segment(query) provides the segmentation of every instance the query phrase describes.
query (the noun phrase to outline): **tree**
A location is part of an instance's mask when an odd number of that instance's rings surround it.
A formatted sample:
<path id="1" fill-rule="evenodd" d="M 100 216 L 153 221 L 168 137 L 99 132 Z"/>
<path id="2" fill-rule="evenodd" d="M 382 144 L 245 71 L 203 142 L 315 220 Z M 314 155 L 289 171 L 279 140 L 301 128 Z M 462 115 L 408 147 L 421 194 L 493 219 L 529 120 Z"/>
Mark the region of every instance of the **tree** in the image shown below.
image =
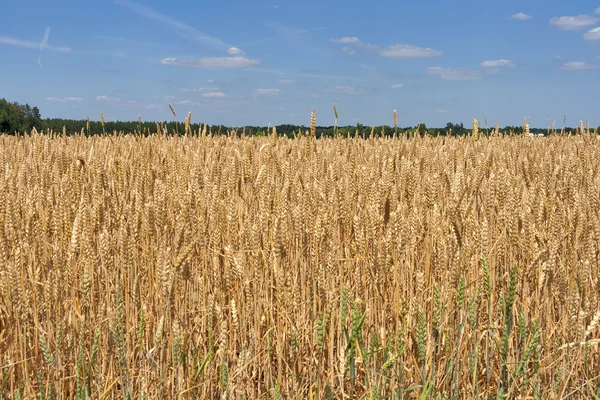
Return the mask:
<path id="1" fill-rule="evenodd" d="M 35 128 L 38 130 L 42 129 L 42 122 L 40 116 L 39 109 L 36 107 L 31 108 L 28 103 L 24 106 L 21 106 L 23 114 L 23 130 L 28 132 Z"/>
<path id="2" fill-rule="evenodd" d="M 0 99 L 0 132 L 12 133 L 21 129 L 21 122 L 19 116 L 18 106 L 14 103 L 10 103 L 4 99 Z"/>
<path id="3" fill-rule="evenodd" d="M 39 130 L 42 129 L 43 123 L 41 119 L 40 110 L 36 107 L 32 108 L 29 104 L 21 105 L 16 102 L 9 103 L 6 99 L 0 99 L 0 133 L 4 132 L 8 133 L 19 132 L 27 132 L 34 128 L 34 127 Z"/>

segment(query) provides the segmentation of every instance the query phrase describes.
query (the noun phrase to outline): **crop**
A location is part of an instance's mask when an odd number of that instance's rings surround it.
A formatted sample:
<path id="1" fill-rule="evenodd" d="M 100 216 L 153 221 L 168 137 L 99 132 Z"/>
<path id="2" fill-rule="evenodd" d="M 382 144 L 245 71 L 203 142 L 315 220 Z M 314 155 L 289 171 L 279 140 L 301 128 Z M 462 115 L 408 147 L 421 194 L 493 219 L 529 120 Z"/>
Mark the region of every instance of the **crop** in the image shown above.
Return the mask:
<path id="1" fill-rule="evenodd" d="M 600 141 L 596 135 L 532 137 L 523 136 L 431 137 L 316 138 L 313 131 L 293 139 L 272 134 L 263 137 L 188 135 L 188 121 L 185 136 L 151 135 L 64 136 L 52 135 L 0 136 L 0 356 L 0 398 L 249 398 L 524 398 L 598 398 L 600 394 L 600 284 L 598 258 L 600 239 Z"/>

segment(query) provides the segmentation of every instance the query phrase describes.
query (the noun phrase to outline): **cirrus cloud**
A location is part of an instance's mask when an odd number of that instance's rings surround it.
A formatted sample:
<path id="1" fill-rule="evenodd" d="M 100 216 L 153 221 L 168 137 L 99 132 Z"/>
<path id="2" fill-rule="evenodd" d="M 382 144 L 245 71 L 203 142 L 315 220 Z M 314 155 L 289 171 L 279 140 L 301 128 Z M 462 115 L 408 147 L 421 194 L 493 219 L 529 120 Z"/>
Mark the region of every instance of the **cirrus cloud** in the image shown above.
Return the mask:
<path id="1" fill-rule="evenodd" d="M 576 16 L 568 16 L 554 17 L 550 19 L 549 23 L 556 26 L 560 29 L 565 30 L 578 30 L 588 26 L 593 25 L 598 22 L 598 18 L 592 16 L 586 15 L 581 14 Z"/>
<path id="2" fill-rule="evenodd" d="M 48 101 L 64 103 L 73 103 L 82 102 L 83 100 L 82 98 L 76 97 L 56 97 L 52 96 L 45 99 Z"/>
<path id="3" fill-rule="evenodd" d="M 363 42 L 358 37 L 352 36 L 353 37 L 348 36 L 346 37 L 334 38 L 330 39 L 330 42 L 347 45 L 340 49 L 350 55 L 355 54 L 355 49 L 349 46 L 355 46 L 375 53 L 383 57 L 390 58 L 424 58 L 440 56 L 443 55 L 441 51 L 430 48 L 420 47 L 409 44 L 393 44 L 386 47 L 382 47 L 377 45 Z"/>
<path id="4" fill-rule="evenodd" d="M 449 68 L 435 67 L 431 67 L 426 70 L 426 73 L 439 76 L 443 79 L 450 80 L 479 80 L 483 79 L 488 75 L 493 74 L 499 72 L 498 69 L 479 70 L 464 68 Z"/>
<path id="5" fill-rule="evenodd" d="M 196 59 L 180 59 L 172 57 L 161 59 L 161 64 L 181 67 L 202 68 L 244 68 L 260 64 L 259 60 L 251 59 L 241 56 L 235 56 L 231 57 L 208 57 Z"/>
<path id="6" fill-rule="evenodd" d="M 364 92 L 364 89 L 356 87 L 348 86 L 343 86 L 338 85 L 334 86 L 330 86 L 325 88 L 326 91 L 340 93 L 351 95 L 360 94 Z"/>
<path id="7" fill-rule="evenodd" d="M 221 90 L 217 87 L 202 87 L 198 88 L 182 88 L 181 91 L 184 92 L 212 92 Z"/>
<path id="8" fill-rule="evenodd" d="M 393 84 L 389 87 L 393 89 L 398 89 L 403 87 L 404 85 L 400 83 L 396 83 L 398 84 Z"/>
<path id="9" fill-rule="evenodd" d="M 257 95 L 277 95 L 283 92 L 282 91 L 281 89 L 273 88 L 261 88 L 257 89 L 253 92 Z"/>
<path id="10" fill-rule="evenodd" d="M 429 48 L 424 48 L 406 44 L 395 44 L 385 48 L 376 50 L 382 57 L 395 58 L 425 58 L 438 56 L 442 55 L 443 52 Z"/>
<path id="11" fill-rule="evenodd" d="M 513 61 L 505 59 L 500 59 L 498 60 L 491 60 L 483 61 L 481 64 L 482 67 L 515 67 L 516 65 Z"/>
<path id="12" fill-rule="evenodd" d="M 225 97 L 225 93 L 221 92 L 207 92 L 202 94 L 203 97 L 208 97 L 212 98 Z"/>
<path id="13" fill-rule="evenodd" d="M 115 98 L 104 95 L 100 95 L 95 98 L 97 100 L 95 101 L 113 102 L 115 103 L 120 102 L 120 98 Z"/>
<path id="14" fill-rule="evenodd" d="M 151 110 L 155 109 L 159 109 L 163 107 L 162 105 L 156 104 L 142 104 L 141 106 L 142 108 Z"/>
<path id="15" fill-rule="evenodd" d="M 345 44 L 355 44 L 360 42 L 359 38 L 357 37 L 342 37 L 338 38 L 333 38 L 329 40 L 334 43 Z"/>

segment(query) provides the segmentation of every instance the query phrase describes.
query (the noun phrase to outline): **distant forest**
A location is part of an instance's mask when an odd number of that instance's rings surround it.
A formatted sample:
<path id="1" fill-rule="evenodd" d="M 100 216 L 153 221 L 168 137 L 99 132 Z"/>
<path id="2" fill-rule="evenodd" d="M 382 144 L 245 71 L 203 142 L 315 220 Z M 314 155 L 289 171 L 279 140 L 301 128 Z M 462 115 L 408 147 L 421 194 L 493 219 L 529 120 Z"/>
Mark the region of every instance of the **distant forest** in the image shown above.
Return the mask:
<path id="1" fill-rule="evenodd" d="M 40 133 L 51 131 L 59 133 L 65 131 L 67 135 L 82 133 L 87 135 L 117 132 L 134 133 L 145 135 L 156 133 L 159 129 L 170 134 L 184 134 L 185 130 L 183 123 L 176 121 L 104 121 L 79 120 L 56 118 L 43 118 L 38 107 L 0 99 L 0 133 L 11 134 L 29 132 L 34 128 Z M 427 127 L 424 123 L 417 126 L 400 127 L 396 128 L 388 125 L 368 126 L 358 123 L 352 126 L 316 126 L 316 137 L 333 137 L 337 129 L 337 135 L 368 137 L 372 134 L 378 136 L 386 136 L 413 134 L 439 136 L 451 135 L 456 136 L 463 136 L 471 133 L 471 126 L 466 127 L 461 124 L 449 122 L 443 128 Z M 247 136 L 254 136 L 266 135 L 271 133 L 267 126 L 255 126 L 231 127 L 220 125 L 207 125 L 205 130 L 212 135 L 225 134 L 235 128 L 238 134 L 243 133 Z M 278 134 L 290 137 L 306 132 L 310 127 L 303 125 L 282 124 L 275 126 Z M 499 129 L 501 134 L 523 134 L 523 126 L 506 126 Z M 201 132 L 205 126 L 201 123 L 190 123 L 190 132 Z M 549 134 L 548 129 L 530 128 L 530 134 Z M 494 127 L 480 126 L 480 134 L 485 135 L 494 131 Z M 565 131 L 571 131 L 575 129 L 565 127 Z"/>

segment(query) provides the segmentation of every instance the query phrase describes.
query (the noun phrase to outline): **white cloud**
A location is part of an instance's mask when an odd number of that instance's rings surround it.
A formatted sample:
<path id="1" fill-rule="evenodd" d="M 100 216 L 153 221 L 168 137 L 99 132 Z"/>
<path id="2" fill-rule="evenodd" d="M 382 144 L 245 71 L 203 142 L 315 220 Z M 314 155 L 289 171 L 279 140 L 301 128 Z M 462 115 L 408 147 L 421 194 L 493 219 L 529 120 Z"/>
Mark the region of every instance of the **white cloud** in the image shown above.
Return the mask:
<path id="1" fill-rule="evenodd" d="M 531 16 L 521 12 L 514 14 L 511 17 L 511 19 L 520 20 L 529 20 L 533 18 Z"/>
<path id="2" fill-rule="evenodd" d="M 423 48 L 412 45 L 402 44 L 396 44 L 380 50 L 378 52 L 381 56 L 391 58 L 422 58 L 433 57 L 442 55 L 443 52 L 429 48 Z"/>
<path id="3" fill-rule="evenodd" d="M 230 47 L 227 51 L 228 54 L 231 55 L 242 55 L 245 53 L 240 48 L 236 47 Z"/>
<path id="4" fill-rule="evenodd" d="M 127 7 L 137 14 L 160 22 L 164 24 L 185 32 L 185 36 L 193 40 L 203 42 L 207 44 L 219 47 L 231 47 L 221 39 L 206 34 L 187 24 L 181 21 L 157 12 L 152 9 L 127 0 L 115 0 L 116 3 Z"/>
<path id="5" fill-rule="evenodd" d="M 165 95 L 164 100 L 168 101 L 172 101 L 175 100 L 176 97 L 174 96 L 166 96 Z"/>
<path id="6" fill-rule="evenodd" d="M 407 44 L 394 44 L 384 48 L 380 46 L 363 42 L 357 37 L 342 37 L 338 38 L 330 39 L 330 42 L 357 46 L 376 53 L 383 57 L 390 58 L 422 58 L 433 57 L 442 55 L 441 51 L 429 48 L 425 48 Z M 355 50 L 349 46 L 344 46 L 341 50 L 351 55 L 355 54 Z"/>
<path id="7" fill-rule="evenodd" d="M 478 70 L 471 69 L 465 68 L 449 68 L 435 67 L 431 67 L 426 70 L 427 73 L 440 76 L 442 79 L 451 80 L 479 80 L 485 78 L 487 75 L 497 73 L 498 69 Z"/>
<path id="8" fill-rule="evenodd" d="M 596 14 L 600 14 L 600 7 L 599 7 L 595 9 L 594 13 Z"/>
<path id="9" fill-rule="evenodd" d="M 281 89 L 273 88 L 261 88 L 257 89 L 253 92 L 257 95 L 277 95 L 283 92 L 282 91 Z"/>
<path id="10" fill-rule="evenodd" d="M 280 6 L 276 4 L 271 4 L 270 7 L 274 9 L 278 9 Z"/>
<path id="11" fill-rule="evenodd" d="M 189 104 L 193 102 L 189 100 L 188 100 L 183 100 L 178 103 L 180 104 Z"/>
<path id="12" fill-rule="evenodd" d="M 557 60 L 558 60 L 562 58 L 562 56 L 561 55 L 557 55 L 553 58 Z"/>
<path id="13" fill-rule="evenodd" d="M 342 51 L 347 53 L 349 55 L 353 55 L 357 52 L 355 50 L 348 47 L 349 46 L 345 46 L 341 48 Z"/>
<path id="14" fill-rule="evenodd" d="M 213 92 L 221 90 L 217 87 L 201 87 L 199 88 L 182 88 L 181 91 L 184 92 Z"/>
<path id="15" fill-rule="evenodd" d="M 208 83 L 212 83 L 215 81 L 212 79 L 208 79 L 207 81 Z"/>
<path id="16" fill-rule="evenodd" d="M 360 42 L 359 38 L 357 37 L 343 37 L 339 38 L 333 38 L 329 40 L 334 43 L 347 44 L 356 44 Z"/>
<path id="17" fill-rule="evenodd" d="M 287 79 L 281 79 L 277 82 L 280 84 L 292 84 L 296 82 L 295 80 Z"/>
<path id="18" fill-rule="evenodd" d="M 76 97 L 57 97 L 51 96 L 53 97 L 47 97 L 46 100 L 54 102 L 69 103 L 73 103 L 82 102 L 83 100 L 82 98 Z"/>
<path id="19" fill-rule="evenodd" d="M 439 109 L 435 111 L 438 113 L 443 114 L 450 112 L 448 110 L 444 109 Z"/>
<path id="20" fill-rule="evenodd" d="M 568 16 L 554 17 L 550 19 L 549 23 L 558 27 L 563 30 L 578 30 L 587 26 L 594 25 L 598 20 L 598 18 L 592 16 L 584 15 L 579 15 L 575 16 Z"/>
<path id="21" fill-rule="evenodd" d="M 114 102 L 120 102 L 120 98 L 113 98 L 105 95 L 101 95 L 96 97 L 96 101 Z"/>
<path id="22" fill-rule="evenodd" d="M 326 89 L 326 90 L 340 93 L 348 94 L 350 95 L 363 93 L 363 90 L 359 88 L 347 86 L 331 86 L 327 88 Z"/>
<path id="23" fill-rule="evenodd" d="M 600 40 L 600 27 L 595 27 L 597 28 L 594 28 L 585 33 L 584 34 L 583 36 L 585 40 Z"/>
<path id="24" fill-rule="evenodd" d="M 498 60 L 490 60 L 482 62 L 481 65 L 483 67 L 515 67 L 515 63 L 513 61 L 505 59 L 500 59 Z"/>
<path id="25" fill-rule="evenodd" d="M 403 86 L 403 84 L 399 83 L 395 84 L 393 84 L 389 87 L 391 88 L 396 89 L 402 88 Z"/>
<path id="26" fill-rule="evenodd" d="M 260 64 L 259 60 L 250 59 L 240 56 L 233 57 L 208 57 L 197 59 L 187 59 L 167 58 L 161 59 L 161 64 L 184 67 L 203 68 L 244 68 Z"/>
<path id="27" fill-rule="evenodd" d="M 572 61 L 570 62 L 565 63 L 565 65 L 560 69 L 571 71 L 589 70 L 598 68 L 598 66 L 588 64 L 584 62 Z"/>
<path id="28" fill-rule="evenodd" d="M 225 94 L 222 92 L 206 92 L 208 93 L 203 93 L 202 96 L 205 97 L 215 98 L 220 97 L 225 97 Z"/>
<path id="29" fill-rule="evenodd" d="M 163 107 L 162 105 L 156 104 L 146 104 L 142 106 L 142 107 L 146 109 L 159 109 Z"/>

